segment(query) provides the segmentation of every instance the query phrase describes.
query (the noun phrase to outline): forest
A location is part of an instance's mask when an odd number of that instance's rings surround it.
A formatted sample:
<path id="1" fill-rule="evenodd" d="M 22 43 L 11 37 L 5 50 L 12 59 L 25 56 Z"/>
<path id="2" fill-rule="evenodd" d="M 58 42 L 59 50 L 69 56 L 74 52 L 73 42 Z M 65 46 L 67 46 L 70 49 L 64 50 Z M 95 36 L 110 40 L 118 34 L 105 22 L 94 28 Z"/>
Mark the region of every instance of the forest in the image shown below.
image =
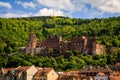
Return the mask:
<path id="1" fill-rule="evenodd" d="M 35 65 L 37 67 L 49 67 L 53 68 L 57 71 L 64 71 L 75 70 L 79 70 L 84 67 L 91 66 L 89 65 L 96 66 L 103 66 L 101 67 L 109 66 L 111 67 L 115 65 L 117 63 L 115 62 L 120 62 L 120 53 L 115 54 L 117 53 L 115 53 L 110 55 L 93 55 L 95 56 L 88 55 L 84 55 L 79 53 L 75 51 L 74 51 L 70 53 L 74 54 L 68 57 L 67 58 L 62 55 L 57 57 L 51 57 L 53 56 L 47 57 L 49 56 L 42 57 L 44 56 L 39 56 L 28 54 L 20 54 L 4 55 L 0 55 L 0 67 L 10 67 L 8 68 L 13 67 L 24 66 L 28 66 Z"/>
<path id="2" fill-rule="evenodd" d="M 46 16 L 40 16 L 42 17 L 37 16 L 37 17 L 16 18 L 0 18 L 0 66 L 3 67 L 12 67 L 22 65 L 31 65 L 33 64 L 37 66 L 43 67 L 47 66 L 50 67 L 55 67 L 55 69 L 60 70 L 78 69 L 86 65 L 91 65 L 89 64 L 95 65 L 99 65 L 103 66 L 108 64 L 110 65 L 114 65 L 115 63 L 120 61 L 118 55 L 120 55 L 119 51 L 117 51 L 110 55 L 106 55 L 110 53 L 108 53 L 105 55 L 97 56 L 99 55 L 93 56 L 87 55 L 83 55 L 80 53 L 77 55 L 73 55 L 68 58 L 64 58 L 64 56 L 56 57 L 58 58 L 48 57 L 44 57 L 32 55 L 23 54 L 19 54 L 18 50 L 19 48 L 20 47 L 27 46 L 29 34 L 34 32 L 35 34 L 36 32 L 37 38 L 38 40 L 42 40 L 46 38 L 49 35 L 60 35 L 64 38 L 62 39 L 65 40 L 76 36 L 80 36 L 84 35 L 89 36 L 96 36 L 97 42 L 97 43 L 102 44 L 107 46 L 120 47 L 120 16 L 116 17 L 104 18 L 96 19 L 98 18 L 92 19 L 73 18 L 58 16 L 60 17 L 52 16 L 54 17 L 49 16 L 45 17 Z M 74 54 L 74 51 L 71 51 L 72 54 Z M 87 58 L 90 59 L 87 63 Z M 47 62 L 50 61 L 52 62 Z"/>

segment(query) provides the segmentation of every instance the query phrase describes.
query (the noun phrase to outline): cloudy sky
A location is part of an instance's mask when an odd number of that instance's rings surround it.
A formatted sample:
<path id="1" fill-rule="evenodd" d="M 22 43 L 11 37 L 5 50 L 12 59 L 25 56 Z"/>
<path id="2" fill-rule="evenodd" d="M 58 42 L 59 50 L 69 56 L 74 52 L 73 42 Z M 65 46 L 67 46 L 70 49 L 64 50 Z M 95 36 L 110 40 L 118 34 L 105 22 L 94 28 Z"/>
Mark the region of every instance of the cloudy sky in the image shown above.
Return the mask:
<path id="1" fill-rule="evenodd" d="M 11 17 L 21 17 L 38 16 L 64 16 L 76 18 L 102 18 L 111 17 L 120 16 L 120 0 L 0 0 L 0 17 L 8 18 Z"/>

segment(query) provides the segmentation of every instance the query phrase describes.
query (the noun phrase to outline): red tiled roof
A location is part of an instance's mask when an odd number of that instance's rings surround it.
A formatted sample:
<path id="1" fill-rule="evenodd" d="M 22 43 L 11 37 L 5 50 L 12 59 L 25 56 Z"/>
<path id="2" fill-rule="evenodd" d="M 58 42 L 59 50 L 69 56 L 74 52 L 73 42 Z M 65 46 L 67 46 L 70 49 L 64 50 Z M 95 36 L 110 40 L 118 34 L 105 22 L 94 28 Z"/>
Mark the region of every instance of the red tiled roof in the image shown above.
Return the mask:
<path id="1" fill-rule="evenodd" d="M 54 69 L 50 68 L 45 68 L 45 71 L 47 74 L 52 70 Z"/>
<path id="2" fill-rule="evenodd" d="M 79 75 L 79 71 L 75 70 L 71 70 L 69 73 L 73 76 L 79 76 L 78 73 Z"/>
<path id="3" fill-rule="evenodd" d="M 80 76 L 77 74 L 73 74 L 73 76 Z"/>
<path id="4" fill-rule="evenodd" d="M 73 73 L 78 73 L 80 72 L 76 70 L 72 70 L 69 72 L 75 74 Z"/>
<path id="5" fill-rule="evenodd" d="M 63 75 L 68 75 L 68 72 L 63 72 Z"/>
<path id="6" fill-rule="evenodd" d="M 101 72 L 99 72 L 98 75 L 101 76 L 105 76 L 105 74 Z"/>
<path id="7" fill-rule="evenodd" d="M 116 76 L 120 75 L 119 71 L 113 71 L 111 74 L 112 77 L 113 75 Z"/>
<path id="8" fill-rule="evenodd" d="M 80 68 L 80 73 L 83 72 L 104 72 L 102 73 L 107 72 L 111 72 L 113 71 L 109 68 L 105 68 L 103 67 L 97 68 L 93 66 L 92 65 L 92 69 L 89 68 L 89 67 L 81 69 Z"/>
<path id="9" fill-rule="evenodd" d="M 5 74 L 7 74 L 9 70 L 15 70 L 15 68 L 3 68 L 4 75 Z"/>
<path id="10" fill-rule="evenodd" d="M 38 69 L 38 70 L 35 75 L 36 76 L 42 75 L 41 74 L 43 70 L 44 69 Z"/>
<path id="11" fill-rule="evenodd" d="M 120 80 L 120 76 L 109 76 L 110 78 L 116 80 Z"/>
<path id="12" fill-rule="evenodd" d="M 116 63 L 115 66 L 120 66 L 120 62 L 118 63 Z"/>
<path id="13" fill-rule="evenodd" d="M 32 66 L 20 66 L 16 69 L 18 70 L 25 71 L 31 67 Z"/>
<path id="14" fill-rule="evenodd" d="M 35 76 L 39 76 L 42 75 L 43 71 L 44 72 L 46 73 L 43 75 L 47 75 L 51 70 L 54 70 L 51 68 L 42 68 L 38 69 L 38 70 L 35 75 Z"/>

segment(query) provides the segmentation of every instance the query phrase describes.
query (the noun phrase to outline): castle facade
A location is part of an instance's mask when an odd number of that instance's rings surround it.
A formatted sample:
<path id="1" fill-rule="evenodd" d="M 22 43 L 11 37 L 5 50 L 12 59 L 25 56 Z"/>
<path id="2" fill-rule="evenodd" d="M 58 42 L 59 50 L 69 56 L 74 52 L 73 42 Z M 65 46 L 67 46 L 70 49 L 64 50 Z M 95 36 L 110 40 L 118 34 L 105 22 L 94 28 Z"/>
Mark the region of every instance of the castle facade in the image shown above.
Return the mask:
<path id="1" fill-rule="evenodd" d="M 36 54 L 43 52 L 45 50 L 50 48 L 54 50 L 59 51 L 59 53 L 60 53 L 70 50 L 77 50 L 79 52 L 86 54 L 92 55 L 97 54 L 101 54 L 105 52 L 105 46 L 100 44 L 98 44 L 96 43 L 96 39 L 95 37 L 91 37 L 83 36 L 75 37 L 71 39 L 64 41 L 63 41 L 61 36 L 55 36 L 57 35 L 53 36 L 48 36 L 45 40 L 41 41 L 37 41 L 36 35 L 34 34 L 30 34 L 29 39 L 28 45 L 24 50 L 25 53 Z"/>

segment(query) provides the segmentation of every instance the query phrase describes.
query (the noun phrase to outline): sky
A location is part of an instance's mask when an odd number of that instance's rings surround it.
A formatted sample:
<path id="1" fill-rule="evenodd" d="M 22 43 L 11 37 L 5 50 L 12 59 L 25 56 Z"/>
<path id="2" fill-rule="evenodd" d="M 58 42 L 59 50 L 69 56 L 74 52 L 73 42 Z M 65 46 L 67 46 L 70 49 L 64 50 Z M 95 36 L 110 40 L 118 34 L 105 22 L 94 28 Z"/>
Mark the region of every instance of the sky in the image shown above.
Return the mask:
<path id="1" fill-rule="evenodd" d="M 115 17 L 120 16 L 120 0 L 0 0 L 0 17 L 5 18 L 10 18 L 23 17 L 40 16 L 62 16 L 74 18 L 102 18 Z"/>

